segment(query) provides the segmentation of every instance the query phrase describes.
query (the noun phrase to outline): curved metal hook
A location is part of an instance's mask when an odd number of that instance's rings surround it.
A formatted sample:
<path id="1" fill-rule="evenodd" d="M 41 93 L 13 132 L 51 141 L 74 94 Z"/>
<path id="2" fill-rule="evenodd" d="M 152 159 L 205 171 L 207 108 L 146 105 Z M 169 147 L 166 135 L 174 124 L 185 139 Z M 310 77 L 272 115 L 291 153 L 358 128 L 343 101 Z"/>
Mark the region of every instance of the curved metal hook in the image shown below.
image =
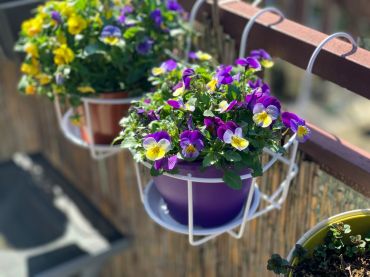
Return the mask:
<path id="1" fill-rule="evenodd" d="M 280 17 L 279 21 L 277 23 L 282 21 L 285 17 L 281 11 L 273 7 L 268 7 L 261 10 L 254 15 L 248 22 L 245 27 L 241 38 L 241 42 L 239 54 L 239 58 L 241 58 L 245 55 L 247 43 L 248 36 L 253 25 L 258 18 L 262 15 L 268 12 L 270 12 L 279 15 Z"/>
<path id="2" fill-rule="evenodd" d="M 344 57 L 355 52 L 358 48 L 357 44 L 351 35 L 343 32 L 339 32 L 331 35 L 324 39 L 317 47 L 313 53 L 310 59 L 302 82 L 299 99 L 298 100 L 298 109 L 300 113 L 304 114 L 305 108 L 309 99 L 311 95 L 311 88 L 312 70 L 315 62 L 320 52 L 325 45 L 334 39 L 340 37 L 347 39 L 352 45 L 352 49 L 348 52 L 341 56 Z"/>

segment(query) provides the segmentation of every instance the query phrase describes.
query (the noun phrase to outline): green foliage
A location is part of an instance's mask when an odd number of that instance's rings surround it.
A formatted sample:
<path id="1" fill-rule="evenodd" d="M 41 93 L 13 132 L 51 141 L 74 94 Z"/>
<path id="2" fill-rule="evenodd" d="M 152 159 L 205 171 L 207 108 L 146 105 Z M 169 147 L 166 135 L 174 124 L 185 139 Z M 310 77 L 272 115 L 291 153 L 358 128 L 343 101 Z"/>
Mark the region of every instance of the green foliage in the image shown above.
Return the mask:
<path id="1" fill-rule="evenodd" d="M 314 251 L 310 253 L 300 245 L 296 245 L 293 255 L 294 258 L 298 260 L 297 264 L 293 266 L 286 260 L 276 253 L 272 255 L 268 262 L 267 269 L 277 274 L 281 274 L 288 275 L 290 272 L 295 277 L 328 276 L 350 276 L 347 268 L 354 268 L 361 269 L 362 266 L 366 270 L 367 263 L 370 264 L 370 240 L 367 235 L 363 239 L 361 235 L 350 235 L 351 231 L 350 225 L 341 222 L 329 226 L 329 230 L 323 243 L 315 247 Z"/>

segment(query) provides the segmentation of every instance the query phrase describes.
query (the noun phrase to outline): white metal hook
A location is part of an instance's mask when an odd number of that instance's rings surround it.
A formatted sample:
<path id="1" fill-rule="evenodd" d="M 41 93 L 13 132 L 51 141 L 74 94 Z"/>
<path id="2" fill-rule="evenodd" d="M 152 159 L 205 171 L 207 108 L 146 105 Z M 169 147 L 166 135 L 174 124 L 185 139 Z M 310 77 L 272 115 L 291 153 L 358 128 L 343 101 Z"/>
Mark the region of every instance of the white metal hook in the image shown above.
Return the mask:
<path id="1" fill-rule="evenodd" d="M 281 11 L 276 8 L 272 7 L 268 7 L 263 9 L 258 12 L 249 20 L 244 29 L 242 35 L 240 49 L 239 54 L 239 58 L 241 58 L 245 55 L 247 44 L 248 36 L 250 32 L 253 25 L 260 16 L 266 13 L 270 12 L 278 15 L 281 17 L 280 20 L 285 19 L 285 17 Z"/>
<path id="2" fill-rule="evenodd" d="M 355 52 L 357 49 L 357 44 L 351 35 L 343 32 L 339 32 L 331 35 L 324 39 L 317 47 L 313 53 L 310 59 L 303 79 L 300 91 L 300 95 L 298 101 L 298 109 L 302 115 L 304 114 L 307 103 L 309 100 L 311 95 L 312 73 L 313 67 L 316 60 L 320 52 L 325 45 L 334 39 L 340 37 L 347 39 L 352 45 L 352 49 L 348 52 L 343 55 Z"/>

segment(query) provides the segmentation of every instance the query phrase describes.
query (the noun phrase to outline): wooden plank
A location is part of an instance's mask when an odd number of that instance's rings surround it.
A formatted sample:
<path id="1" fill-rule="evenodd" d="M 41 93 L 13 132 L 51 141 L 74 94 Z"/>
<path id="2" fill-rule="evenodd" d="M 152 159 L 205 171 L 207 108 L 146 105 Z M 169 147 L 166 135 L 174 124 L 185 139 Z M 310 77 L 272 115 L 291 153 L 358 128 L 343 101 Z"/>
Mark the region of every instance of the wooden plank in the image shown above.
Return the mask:
<path id="1" fill-rule="evenodd" d="M 250 34 L 248 49 L 264 48 L 274 56 L 278 57 L 301 68 L 306 68 L 311 55 L 320 42 L 327 37 L 327 34 L 322 33 L 287 19 L 277 23 L 279 19 L 277 15 L 269 13 L 262 16 L 258 19 Z M 326 46 L 320 54 L 313 69 L 313 73 L 325 79 L 337 84 L 369 99 L 370 99 L 370 52 L 359 47 L 356 52 L 345 57 L 342 55 L 349 52 L 352 48 L 350 44 L 339 39 L 335 39 Z M 225 33 L 227 33 L 239 43 L 244 27 L 249 19 L 260 10 L 246 3 L 238 1 L 220 4 L 220 21 Z M 195 1 L 183 0 L 178 1 L 189 11 Z M 204 6 L 203 11 L 210 11 L 211 4 L 207 2 Z"/>
<path id="2" fill-rule="evenodd" d="M 325 170 L 366 196 L 370 198 L 370 153 L 367 152 L 335 136 L 324 131 L 313 125 L 309 125 L 312 131 L 312 137 L 305 143 L 300 145 L 300 149 L 301 149 L 310 156 L 310 158 L 322 166 Z"/>

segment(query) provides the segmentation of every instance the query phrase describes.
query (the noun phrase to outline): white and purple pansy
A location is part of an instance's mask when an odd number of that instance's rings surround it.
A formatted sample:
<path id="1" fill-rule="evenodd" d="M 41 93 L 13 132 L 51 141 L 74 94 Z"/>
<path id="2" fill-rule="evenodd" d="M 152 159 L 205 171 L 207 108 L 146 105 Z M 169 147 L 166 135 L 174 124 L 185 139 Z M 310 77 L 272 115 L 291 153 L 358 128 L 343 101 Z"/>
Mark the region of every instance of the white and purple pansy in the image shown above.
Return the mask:
<path id="1" fill-rule="evenodd" d="M 278 108 L 276 106 L 272 105 L 265 106 L 261 103 L 258 103 L 254 106 L 253 111 L 253 120 L 256 124 L 257 125 L 263 128 L 265 128 L 269 127 L 272 123 L 274 121 L 278 118 L 280 113 Z"/>
<path id="2" fill-rule="evenodd" d="M 195 160 L 203 149 L 204 147 L 203 136 L 199 130 L 187 130 L 183 132 L 182 132 L 180 136 L 180 145 L 182 149 L 181 153 L 184 158 L 190 160 Z"/>
<path id="3" fill-rule="evenodd" d="M 193 112 L 195 109 L 195 105 L 194 101 L 190 101 L 190 100 L 186 103 L 185 104 L 181 98 L 180 98 L 177 100 L 171 99 L 167 101 L 167 104 L 174 108 L 175 109 L 182 109 L 184 110 Z"/>
<path id="4" fill-rule="evenodd" d="M 218 107 L 217 111 L 221 113 L 225 113 L 232 110 L 238 103 L 238 101 L 237 100 L 233 100 L 233 101 L 229 103 L 225 100 L 219 103 L 219 107 Z"/>
<path id="5" fill-rule="evenodd" d="M 104 43 L 111 45 L 117 45 L 121 40 L 122 33 L 120 29 L 120 28 L 117 27 L 112 25 L 108 25 L 104 27 L 101 33 L 100 38 Z"/>
<path id="6" fill-rule="evenodd" d="M 309 137 L 311 133 L 311 131 L 306 125 L 306 121 L 301 118 L 296 115 L 296 114 L 288 112 L 284 112 L 283 114 L 282 112 L 282 119 L 283 123 L 286 127 L 291 129 L 296 135 L 297 133 L 297 140 L 300 142 L 306 142 Z"/>
<path id="7" fill-rule="evenodd" d="M 160 67 L 155 67 L 152 69 L 152 73 L 154 76 L 158 76 L 168 72 L 170 72 L 176 69 L 177 67 L 177 63 L 175 60 L 171 59 L 169 59 L 161 64 Z"/>
<path id="8" fill-rule="evenodd" d="M 247 70 L 252 69 L 250 70 L 258 71 L 262 69 L 260 62 L 255 58 L 253 57 L 248 57 L 246 58 L 240 58 L 236 60 L 236 64 L 242 66 Z"/>
<path id="9" fill-rule="evenodd" d="M 249 141 L 244 138 L 242 132 L 242 128 L 239 127 L 235 129 L 235 131 L 229 130 L 231 129 L 226 130 L 223 136 L 223 141 L 228 144 L 231 144 L 231 146 L 240 151 L 242 151 L 246 149 L 249 145 Z"/>
<path id="10" fill-rule="evenodd" d="M 147 136 L 143 141 L 143 146 L 146 151 L 145 152 L 146 157 L 148 160 L 155 161 L 159 160 L 165 157 L 166 153 L 171 150 L 171 139 L 168 133 L 164 131 L 160 131 L 155 133 L 154 133 Z"/>

